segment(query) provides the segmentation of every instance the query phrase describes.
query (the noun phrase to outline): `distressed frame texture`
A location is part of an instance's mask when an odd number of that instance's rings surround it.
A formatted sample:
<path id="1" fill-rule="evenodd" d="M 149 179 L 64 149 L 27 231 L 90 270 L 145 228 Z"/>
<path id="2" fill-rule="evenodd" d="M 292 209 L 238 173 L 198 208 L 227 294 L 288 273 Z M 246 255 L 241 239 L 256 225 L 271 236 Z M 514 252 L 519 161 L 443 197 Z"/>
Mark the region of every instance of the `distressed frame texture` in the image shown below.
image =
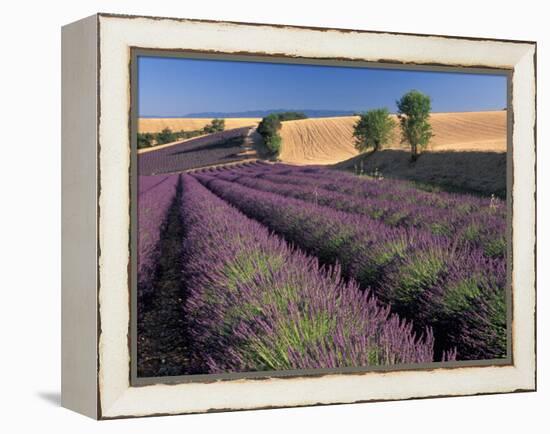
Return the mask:
<path id="1" fill-rule="evenodd" d="M 536 43 L 510 41 L 328 29 L 99 14 L 65 27 L 63 31 L 63 189 L 64 251 L 63 268 L 63 405 L 95 418 L 110 418 L 264 408 L 527 391 L 536 390 L 535 304 L 536 180 Z M 131 381 L 130 324 L 131 300 L 130 245 L 130 177 L 132 165 L 131 67 L 132 50 L 136 49 L 282 57 L 318 61 L 338 60 L 439 67 L 460 67 L 511 70 L 512 160 L 514 169 L 512 227 L 513 258 L 511 266 L 512 296 L 512 362 L 501 366 L 435 367 L 419 370 L 377 371 L 254 379 L 248 378 L 208 380 L 175 384 L 134 385 Z M 83 199 L 92 204 L 74 219 L 74 211 Z M 84 146 L 95 159 L 78 159 L 79 149 Z M 85 65 L 81 74 L 74 74 L 70 66 L 74 62 Z M 86 97 L 85 104 L 76 101 L 79 90 Z M 79 280 L 78 273 L 89 273 L 86 282 Z M 76 249 L 74 234 L 80 234 L 80 247 Z M 84 133 L 88 135 L 83 141 L 76 139 Z M 83 306 L 82 296 L 92 304 Z M 69 269 L 72 261 L 79 266 Z M 77 197 L 81 189 L 86 195 Z"/>

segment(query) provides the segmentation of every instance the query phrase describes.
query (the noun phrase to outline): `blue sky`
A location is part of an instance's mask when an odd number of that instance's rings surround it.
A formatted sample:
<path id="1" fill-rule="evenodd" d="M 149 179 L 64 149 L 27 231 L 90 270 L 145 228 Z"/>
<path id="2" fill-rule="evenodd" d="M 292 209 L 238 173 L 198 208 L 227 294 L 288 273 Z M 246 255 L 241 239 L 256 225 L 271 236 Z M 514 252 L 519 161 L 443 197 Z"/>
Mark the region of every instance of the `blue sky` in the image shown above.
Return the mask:
<path id="1" fill-rule="evenodd" d="M 432 72 L 286 64 L 156 57 L 138 57 L 138 116 L 150 116 L 169 117 L 209 111 L 232 112 L 273 109 L 317 109 L 362 111 L 378 107 L 387 107 L 391 112 L 395 112 L 395 101 L 403 94 L 412 89 L 420 90 L 432 97 L 432 108 L 434 112 L 490 110 L 500 110 L 506 106 L 506 77 L 501 75 Z"/>

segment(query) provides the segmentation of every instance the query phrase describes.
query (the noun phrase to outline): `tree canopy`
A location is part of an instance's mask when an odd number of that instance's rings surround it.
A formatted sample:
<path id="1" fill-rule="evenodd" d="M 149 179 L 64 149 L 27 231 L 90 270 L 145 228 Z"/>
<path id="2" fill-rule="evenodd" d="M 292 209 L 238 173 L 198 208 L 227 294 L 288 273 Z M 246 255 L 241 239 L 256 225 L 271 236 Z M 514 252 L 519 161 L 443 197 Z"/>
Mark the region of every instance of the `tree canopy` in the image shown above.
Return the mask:
<path id="1" fill-rule="evenodd" d="M 431 108 L 431 101 L 430 97 L 417 90 L 411 90 L 396 102 L 398 109 L 398 117 L 400 122 L 402 134 L 402 142 L 410 144 L 411 150 L 411 158 L 414 162 L 418 157 L 419 151 L 427 146 L 430 140 L 433 136 L 432 129 L 429 120 Z"/>
<path id="2" fill-rule="evenodd" d="M 264 117 L 257 127 L 257 132 L 263 137 L 265 146 L 269 154 L 273 157 L 275 157 L 279 155 L 281 149 L 282 139 L 278 133 L 282 125 L 282 121 L 302 119 L 308 118 L 305 114 L 300 112 L 282 112 L 278 113 L 272 113 Z"/>
<path id="3" fill-rule="evenodd" d="M 363 152 L 371 148 L 375 151 L 379 150 L 393 138 L 396 122 L 390 116 L 388 109 L 384 108 L 370 110 L 361 114 L 359 119 L 355 125 L 353 135 L 355 139 L 355 146 L 358 151 Z"/>
<path id="4" fill-rule="evenodd" d="M 225 119 L 222 119 L 216 118 L 212 120 L 210 124 L 206 125 L 203 129 L 204 134 L 209 134 L 224 131 L 225 129 Z"/>

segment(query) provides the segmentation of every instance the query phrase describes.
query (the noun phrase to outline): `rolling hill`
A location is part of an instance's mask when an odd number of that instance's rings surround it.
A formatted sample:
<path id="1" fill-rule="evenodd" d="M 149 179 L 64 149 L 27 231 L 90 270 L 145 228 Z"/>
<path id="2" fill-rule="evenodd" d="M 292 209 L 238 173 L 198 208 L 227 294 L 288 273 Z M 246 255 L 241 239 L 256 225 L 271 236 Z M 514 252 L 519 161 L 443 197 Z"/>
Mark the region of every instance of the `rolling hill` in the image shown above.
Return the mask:
<path id="1" fill-rule="evenodd" d="M 280 132 L 283 142 L 280 158 L 283 162 L 302 165 L 309 164 L 334 164 L 359 155 L 354 146 L 353 127 L 358 118 L 354 116 L 342 117 L 317 118 L 284 122 Z M 427 151 L 465 151 L 488 152 L 506 152 L 506 111 L 487 112 L 435 113 L 430 116 L 434 135 Z M 399 127 L 394 132 L 393 142 L 386 148 L 406 150 L 407 146 L 400 143 Z"/>

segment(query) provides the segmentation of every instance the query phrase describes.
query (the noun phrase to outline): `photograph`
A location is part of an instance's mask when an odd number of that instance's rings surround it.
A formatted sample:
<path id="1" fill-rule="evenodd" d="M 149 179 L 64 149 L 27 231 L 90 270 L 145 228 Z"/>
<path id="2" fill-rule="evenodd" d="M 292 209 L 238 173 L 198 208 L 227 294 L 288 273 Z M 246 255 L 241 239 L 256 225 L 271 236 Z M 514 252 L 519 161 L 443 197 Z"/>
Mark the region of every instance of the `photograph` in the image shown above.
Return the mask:
<path id="1" fill-rule="evenodd" d="M 325 62 L 278 58 L 254 58 L 186 53 L 164 53 L 142 50 L 133 55 L 133 151 L 135 159 L 133 229 L 136 378 L 181 377 L 203 375 L 341 372 L 511 363 L 509 239 L 510 203 L 510 71 L 495 69 L 420 67 L 337 61 Z"/>
<path id="2" fill-rule="evenodd" d="M 342 430 L 415 434 L 548 433 L 550 376 L 540 372 L 550 362 L 549 267 L 544 265 L 550 246 L 550 171 L 544 167 L 550 156 L 548 117 L 550 34 L 543 3 L 528 0 L 516 5 L 466 0 L 452 8 L 434 0 L 375 2 L 344 0 L 332 3 L 285 0 L 267 3 L 250 0 L 191 2 L 128 0 L 84 0 L 53 8 L 50 2 L 26 0 L 3 3 L 4 68 L 0 68 L 4 127 L 2 236 L 4 250 L 1 372 L 6 406 L 0 422 L 0 433 L 40 433 L 48 426 L 63 434 L 186 433 L 215 434 L 337 434 Z"/>

